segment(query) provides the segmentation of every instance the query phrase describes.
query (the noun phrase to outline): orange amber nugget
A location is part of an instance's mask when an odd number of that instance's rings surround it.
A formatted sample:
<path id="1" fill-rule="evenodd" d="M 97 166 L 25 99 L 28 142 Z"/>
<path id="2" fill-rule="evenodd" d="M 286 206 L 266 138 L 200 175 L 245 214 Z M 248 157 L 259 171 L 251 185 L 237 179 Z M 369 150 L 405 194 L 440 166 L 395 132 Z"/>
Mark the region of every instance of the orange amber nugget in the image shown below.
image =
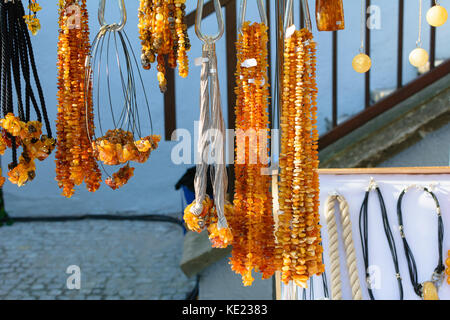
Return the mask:
<path id="1" fill-rule="evenodd" d="M 114 190 L 115 190 L 123 186 L 133 177 L 134 173 L 134 168 L 130 167 L 129 167 L 128 163 L 127 165 L 121 168 L 120 168 L 118 172 L 113 174 L 113 176 L 106 179 L 105 182 L 108 186 Z"/>

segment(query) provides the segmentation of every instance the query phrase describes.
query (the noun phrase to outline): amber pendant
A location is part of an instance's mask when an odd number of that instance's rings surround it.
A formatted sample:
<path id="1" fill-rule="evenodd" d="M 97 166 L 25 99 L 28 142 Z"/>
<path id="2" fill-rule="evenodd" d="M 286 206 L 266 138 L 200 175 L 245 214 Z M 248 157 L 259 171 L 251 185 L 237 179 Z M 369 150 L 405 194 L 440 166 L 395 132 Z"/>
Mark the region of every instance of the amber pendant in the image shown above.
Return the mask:
<path id="1" fill-rule="evenodd" d="M 345 29 L 344 13 L 342 0 L 316 0 L 316 17 L 317 27 L 319 31 L 334 31 L 341 30 Z"/>
<path id="2" fill-rule="evenodd" d="M 427 282 L 423 283 L 423 299 L 426 300 L 439 300 L 438 291 L 434 283 L 432 282 Z"/>

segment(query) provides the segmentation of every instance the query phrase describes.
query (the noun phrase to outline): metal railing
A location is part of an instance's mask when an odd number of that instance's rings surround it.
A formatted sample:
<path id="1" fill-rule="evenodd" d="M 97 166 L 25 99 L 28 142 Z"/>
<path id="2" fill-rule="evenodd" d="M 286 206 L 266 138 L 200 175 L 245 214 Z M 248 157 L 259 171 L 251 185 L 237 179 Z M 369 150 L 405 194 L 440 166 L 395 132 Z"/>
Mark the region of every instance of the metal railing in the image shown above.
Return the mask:
<path id="1" fill-rule="evenodd" d="M 396 90 L 385 98 L 371 105 L 371 75 L 370 71 L 365 74 L 364 97 L 364 110 L 341 123 L 338 123 L 338 71 L 338 30 L 332 33 L 332 83 L 331 130 L 320 136 L 319 149 L 323 149 L 374 118 L 390 109 L 441 78 L 450 73 L 450 60 L 445 61 L 437 67 L 435 66 L 436 58 L 436 27 L 430 27 L 430 71 L 407 84 L 403 83 L 404 31 L 405 0 L 398 0 L 399 6 L 398 19 L 397 76 Z M 235 43 L 237 39 L 237 0 L 222 0 L 221 4 L 225 9 L 225 24 L 228 91 L 228 121 L 230 129 L 234 127 L 235 76 L 236 56 Z M 168 88 L 164 98 L 165 106 L 165 134 L 166 140 L 170 140 L 173 131 L 177 128 L 176 119 L 175 82 L 174 71 L 170 69 L 167 76 Z M 371 55 L 371 30 L 367 28 L 365 34 L 365 54 Z M 271 0 L 266 0 L 266 8 L 270 26 L 271 9 L 276 5 L 284 5 L 285 0 L 281 0 L 275 4 Z M 204 17 L 214 13 L 213 1 L 209 1 L 204 7 L 203 13 Z M 195 25 L 195 11 L 187 15 L 186 21 L 188 28 Z M 296 2 L 300 15 L 300 27 L 303 28 L 305 23 L 301 1 Z M 272 66 L 269 60 L 269 79 L 272 79 Z M 366 0 L 366 7 L 371 6 L 371 0 Z M 272 119 L 272 108 L 270 108 L 270 119 Z M 366 13 L 366 18 L 369 18 L 370 13 Z M 320 108 L 328 108 L 321 104 Z M 432 6 L 435 0 L 430 0 Z M 277 39 L 270 39 L 271 43 Z"/>

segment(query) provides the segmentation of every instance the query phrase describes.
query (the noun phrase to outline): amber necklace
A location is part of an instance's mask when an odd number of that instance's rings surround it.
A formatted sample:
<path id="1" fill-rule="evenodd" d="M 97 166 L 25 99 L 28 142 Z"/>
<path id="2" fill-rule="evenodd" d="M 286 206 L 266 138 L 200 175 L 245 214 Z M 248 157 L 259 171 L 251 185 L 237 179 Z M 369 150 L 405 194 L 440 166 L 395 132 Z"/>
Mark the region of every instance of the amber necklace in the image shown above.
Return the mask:
<path id="1" fill-rule="evenodd" d="M 436 196 L 429 188 L 416 186 L 420 190 L 422 190 L 430 195 L 434 200 L 436 207 L 436 211 L 438 218 L 438 264 L 433 273 L 430 281 L 419 283 L 418 280 L 417 266 L 411 249 L 406 238 L 404 227 L 402 209 L 402 201 L 405 194 L 411 187 L 404 189 L 400 195 L 397 204 L 397 212 L 400 231 L 403 243 L 404 249 L 408 264 L 408 266 L 411 282 L 417 295 L 425 300 L 438 300 L 438 288 L 443 284 L 445 267 L 443 261 L 443 246 L 444 228 L 440 205 Z"/>

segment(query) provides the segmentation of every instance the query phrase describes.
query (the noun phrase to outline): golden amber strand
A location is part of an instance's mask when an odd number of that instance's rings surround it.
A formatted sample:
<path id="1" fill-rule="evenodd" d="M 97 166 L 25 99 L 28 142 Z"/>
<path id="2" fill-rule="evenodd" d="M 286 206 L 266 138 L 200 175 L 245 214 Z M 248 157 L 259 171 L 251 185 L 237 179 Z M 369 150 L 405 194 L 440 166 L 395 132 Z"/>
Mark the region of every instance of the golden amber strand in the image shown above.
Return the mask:
<path id="1" fill-rule="evenodd" d="M 175 0 L 176 11 L 175 16 L 176 34 L 178 38 L 177 56 L 179 71 L 179 75 L 184 78 L 188 77 L 189 68 L 187 52 L 190 48 L 189 42 L 189 38 L 187 36 L 187 27 L 185 23 L 184 24 L 185 10 L 186 6 L 185 5 L 186 0 Z"/>
<path id="2" fill-rule="evenodd" d="M 165 60 L 164 55 L 160 54 L 157 57 L 157 68 L 158 74 L 157 72 L 157 77 L 159 84 L 161 92 L 164 93 L 167 89 L 167 81 L 165 77 Z"/>
<path id="3" fill-rule="evenodd" d="M 141 0 L 139 10 L 139 23 L 138 25 L 142 47 L 141 61 L 144 69 L 149 69 L 156 59 L 158 63 L 158 69 L 157 78 L 162 92 L 165 92 L 167 88 L 167 82 L 165 77 L 166 63 L 166 59 L 169 67 L 174 68 L 178 65 L 180 76 L 187 77 L 188 73 L 188 58 L 187 53 L 190 49 L 190 44 L 187 32 L 187 27 L 184 22 L 185 14 L 185 4 L 186 0 Z"/>
<path id="4" fill-rule="evenodd" d="M 30 14 L 26 15 L 23 17 L 29 29 L 33 35 L 36 35 L 37 33 L 41 28 L 40 20 L 38 19 L 36 14 L 43 8 L 38 4 L 36 0 L 32 0 L 30 1 L 29 2 L 28 9 L 30 10 Z"/>
<path id="5" fill-rule="evenodd" d="M 175 17 L 176 13 L 175 0 L 169 0 L 168 4 L 167 33 L 166 43 L 167 47 L 165 49 L 168 53 L 168 57 L 167 61 L 169 67 L 173 69 L 176 68 L 177 64 L 178 37 L 177 37 Z"/>
<path id="6" fill-rule="evenodd" d="M 86 121 L 93 127 L 92 93 L 89 89 L 86 98 L 85 81 L 85 59 L 90 50 L 89 39 L 88 16 L 86 5 L 86 0 L 73 0 L 61 2 L 59 23 L 60 27 L 58 47 L 58 104 L 57 127 L 58 140 L 56 158 L 56 179 L 63 195 L 70 198 L 73 194 L 75 185 L 80 185 L 84 180 L 89 191 L 94 192 L 100 187 L 101 173 L 94 158 L 90 141 L 93 136 L 93 131 L 87 132 Z M 80 6 L 80 28 L 72 28 L 67 25 L 68 18 L 65 13 L 67 7 L 74 4 Z"/>
<path id="7" fill-rule="evenodd" d="M 319 197 L 320 197 L 319 190 L 319 175 L 318 171 L 319 165 L 319 161 L 318 146 L 319 136 L 317 124 L 317 103 L 318 89 L 316 79 L 316 43 L 312 39 L 312 34 L 309 33 L 310 40 L 307 46 L 309 50 L 310 58 L 310 65 L 311 69 L 309 83 L 310 81 L 311 113 L 311 135 L 312 139 L 311 148 L 311 161 L 313 168 L 313 184 L 312 188 L 314 193 L 313 203 L 314 203 L 313 211 L 315 216 L 316 228 L 314 235 L 315 239 L 313 243 L 316 249 L 315 254 L 317 268 L 309 271 L 313 273 L 315 270 L 315 274 L 322 274 L 325 270 L 322 257 L 323 251 L 320 229 L 321 229 L 320 223 L 319 204 L 320 206 Z"/>
<path id="8" fill-rule="evenodd" d="M 236 150 L 237 157 L 235 167 L 236 182 L 235 187 L 234 211 L 230 220 L 233 234 L 233 249 L 230 261 L 234 272 L 241 274 L 244 286 L 252 285 L 253 280 L 252 271 L 262 272 L 264 279 L 272 276 L 275 269 L 273 256 L 274 252 L 273 218 L 272 213 L 269 176 L 263 175 L 262 171 L 266 165 L 259 157 L 255 163 L 250 163 L 256 159 L 250 157 L 251 152 L 260 155 L 261 148 L 268 148 L 268 144 L 258 139 L 249 139 L 250 142 L 238 147 L 244 147 L 245 152 L 242 158 L 242 150 Z M 236 75 L 236 129 L 245 132 L 252 130 L 259 135 L 260 131 L 267 133 L 269 120 L 268 115 L 268 104 L 269 90 L 267 72 L 268 65 L 267 60 L 268 56 L 267 45 L 268 39 L 266 26 L 257 23 L 251 24 L 247 22 L 243 26 L 243 32 L 239 37 L 236 47 L 238 60 Z M 242 63 L 249 59 L 255 59 L 257 63 L 252 67 L 243 67 Z M 267 139 L 267 134 L 258 138 Z"/>
<path id="9" fill-rule="evenodd" d="M 63 55 L 68 53 L 68 42 L 67 40 L 69 31 L 65 32 L 60 29 L 58 45 L 58 59 L 57 63 L 58 75 L 58 79 L 57 88 L 58 86 L 57 98 L 58 102 L 57 107 L 58 108 L 56 125 L 58 140 L 56 154 L 56 179 L 60 188 L 63 188 L 63 195 L 71 195 L 73 192 L 73 188 L 74 184 L 69 179 L 70 154 L 66 138 L 68 129 L 65 127 L 67 114 L 65 106 L 68 106 L 68 95 L 64 93 L 66 92 L 64 76 L 69 73 L 65 71 Z M 66 18 L 63 10 L 65 5 L 63 1 L 60 1 L 59 16 L 59 24 L 60 26 L 66 23 Z"/>
<path id="10" fill-rule="evenodd" d="M 293 94 L 293 88 L 295 81 L 291 78 L 295 76 L 294 69 L 293 59 L 294 54 L 293 49 L 295 46 L 295 35 L 285 41 L 282 106 L 282 113 L 280 119 L 281 123 L 280 126 L 283 133 L 281 137 L 280 170 L 279 195 L 279 202 L 280 210 L 278 228 L 276 233 L 277 239 L 276 261 L 279 268 L 282 263 L 281 272 L 282 270 L 282 282 L 290 281 L 292 272 L 291 267 L 292 260 L 296 258 L 291 256 L 296 253 L 291 250 L 291 238 L 290 225 L 292 220 L 294 231 L 299 227 L 299 220 L 293 219 L 291 202 L 292 192 L 293 153 L 294 129 L 295 127 L 291 120 L 296 114 L 293 109 L 293 101 L 289 99 Z"/>
<path id="11" fill-rule="evenodd" d="M 447 284 L 449 284 L 450 286 L 450 250 L 448 250 L 448 256 L 446 260 L 446 265 L 447 267 L 445 273 L 446 271 L 447 279 Z"/>
<path id="12" fill-rule="evenodd" d="M 248 145 L 244 144 L 244 158 L 239 158 L 240 154 L 238 150 L 238 146 L 235 147 L 235 153 L 237 157 L 235 165 L 235 178 L 234 213 L 232 219 L 229 221 L 231 226 L 234 238 L 233 244 L 232 255 L 230 259 L 231 269 L 235 272 L 242 275 L 245 271 L 246 247 L 248 230 L 248 226 L 246 222 L 247 202 L 245 198 L 245 191 L 247 187 L 247 173 L 245 164 L 248 153 Z M 246 125 L 244 109 L 245 104 L 243 94 L 244 81 L 242 76 L 243 68 L 239 62 L 245 61 L 245 54 L 246 46 L 243 45 L 248 41 L 249 32 L 245 32 L 239 36 L 236 46 L 238 62 L 236 68 L 236 85 L 235 89 L 236 97 L 236 104 L 235 108 L 236 120 L 235 125 L 237 130 L 242 128 Z"/>
<path id="13" fill-rule="evenodd" d="M 243 159 L 237 158 L 235 166 L 235 183 L 234 206 L 234 211 L 231 219 L 227 218 L 232 230 L 234 239 L 233 244 L 232 256 L 230 259 L 231 269 L 238 274 L 242 274 L 245 270 L 244 262 L 246 254 L 244 250 L 247 240 L 246 236 L 247 232 L 247 225 L 245 222 L 245 214 L 247 206 L 247 202 L 245 201 L 244 194 L 246 187 L 246 181 L 245 158 Z M 242 71 L 242 66 L 237 62 L 236 77 L 236 84 L 235 91 L 237 102 L 236 101 L 235 112 L 236 117 L 235 124 L 237 129 L 245 125 L 243 108 L 244 104 L 243 97 L 241 93 L 243 85 L 243 78 L 239 77 Z M 237 61 L 244 61 L 243 55 L 244 51 L 243 44 L 249 36 L 245 33 L 239 36 L 239 39 L 236 44 L 237 54 Z M 248 154 L 248 148 L 246 143 L 244 155 Z M 238 148 L 236 145 L 235 150 L 235 154 L 239 156 Z"/>
<path id="14" fill-rule="evenodd" d="M 81 116 L 84 121 L 81 125 L 85 127 L 87 122 L 86 134 L 82 135 L 82 153 L 81 155 L 83 170 L 89 174 L 85 175 L 85 183 L 88 191 L 95 192 L 100 186 L 102 175 L 97 163 L 93 160 L 94 158 L 93 149 L 91 145 L 91 139 L 94 135 L 94 117 L 92 93 L 92 82 L 89 82 L 90 88 L 85 89 L 85 85 L 86 81 L 80 83 L 80 91 L 84 94 L 80 95 L 79 102 L 81 106 L 87 105 L 86 107 L 82 107 L 82 114 Z M 84 0 L 81 4 L 81 20 L 82 42 L 83 57 L 90 55 L 89 29 L 87 8 L 87 4 Z M 84 71 L 85 60 L 81 59 L 79 61 L 79 69 Z M 82 74 L 83 79 L 85 79 L 85 74 Z"/>
<path id="15" fill-rule="evenodd" d="M 274 256 L 274 250 L 275 246 L 274 237 L 274 223 L 272 211 L 272 199 L 270 191 L 270 179 L 268 175 L 261 175 L 265 163 L 261 163 L 256 173 L 258 175 L 259 191 L 261 196 L 260 211 L 260 225 L 258 237 L 262 250 L 258 268 L 262 275 L 263 279 L 270 278 L 275 271 Z M 257 111 L 259 114 L 259 121 L 257 125 L 258 130 L 265 131 L 266 135 L 262 139 L 258 139 L 258 150 L 264 150 L 267 156 L 269 153 L 269 146 L 267 136 L 269 136 L 269 120 L 268 107 L 269 95 L 268 62 L 268 33 L 267 28 L 264 24 L 259 24 L 255 43 L 262 45 L 257 51 L 257 62 L 260 70 L 255 79 L 255 87 L 257 88 L 255 96 L 258 106 Z"/>
<path id="16" fill-rule="evenodd" d="M 148 70 L 151 66 L 151 63 L 155 62 L 155 50 L 153 42 L 154 38 L 152 30 L 154 30 L 154 6 L 152 0 L 141 0 L 139 9 L 138 14 L 139 21 L 138 26 L 142 48 L 141 62 L 144 69 Z"/>
<path id="17" fill-rule="evenodd" d="M 322 262 L 322 252 L 319 219 L 319 191 L 317 141 L 318 137 L 316 121 L 317 108 L 316 103 L 317 99 L 315 45 L 312 39 L 312 35 L 307 29 L 301 29 L 285 40 L 282 107 L 281 124 L 282 135 L 281 141 L 279 195 L 280 211 L 278 228 L 276 233 L 277 239 L 276 257 L 277 265 L 281 265 L 282 281 L 286 283 L 293 280 L 299 286 L 306 287 L 308 278 L 316 274 L 321 274 L 324 270 Z"/>

